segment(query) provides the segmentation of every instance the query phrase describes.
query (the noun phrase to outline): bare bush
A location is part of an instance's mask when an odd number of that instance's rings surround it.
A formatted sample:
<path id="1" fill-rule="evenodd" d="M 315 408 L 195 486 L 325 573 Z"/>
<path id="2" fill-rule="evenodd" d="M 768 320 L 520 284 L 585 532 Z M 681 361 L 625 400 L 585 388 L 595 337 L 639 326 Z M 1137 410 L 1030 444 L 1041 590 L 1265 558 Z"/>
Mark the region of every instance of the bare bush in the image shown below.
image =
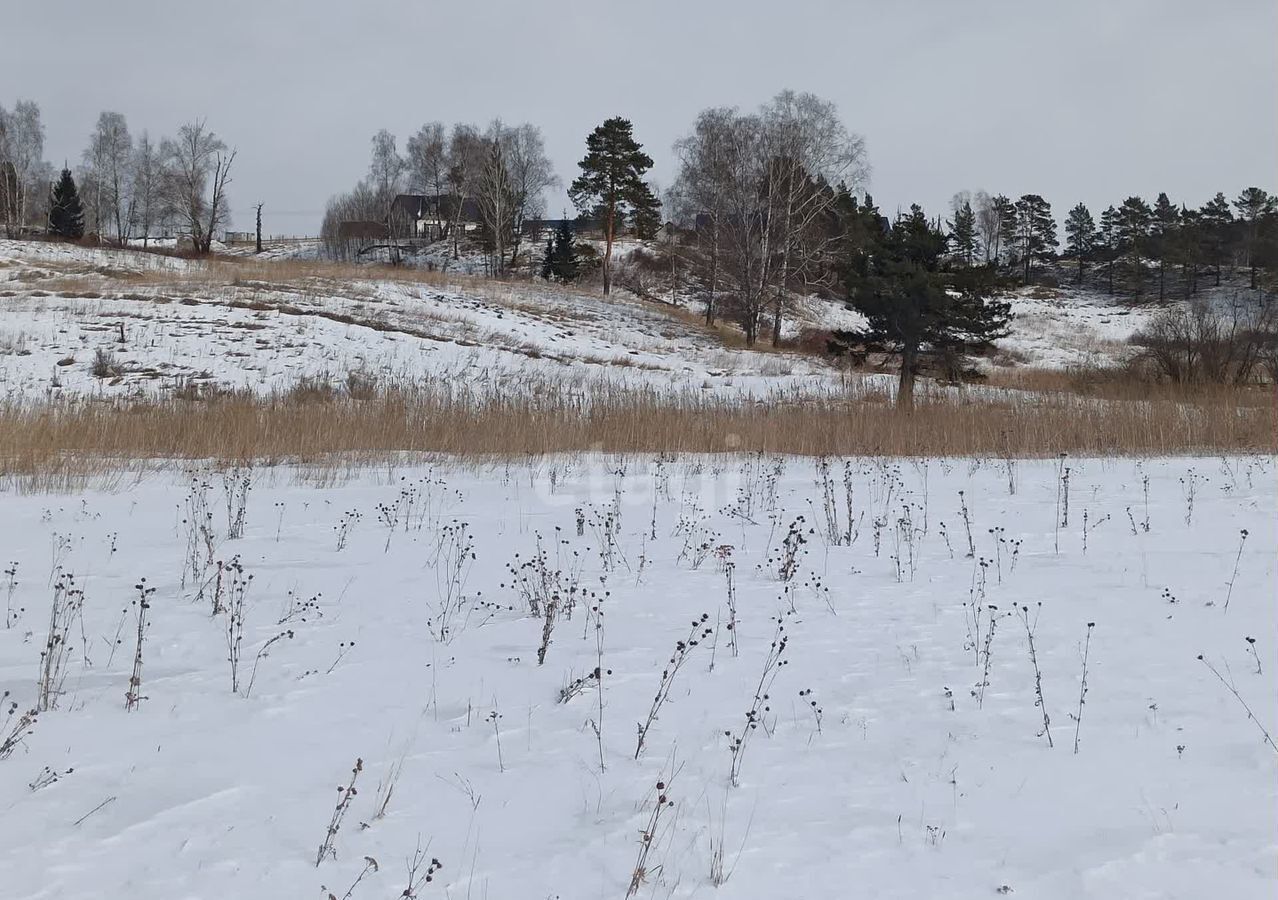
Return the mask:
<path id="1" fill-rule="evenodd" d="M 98 348 L 90 367 L 91 373 L 95 378 L 104 379 L 117 377 L 122 374 L 122 369 L 114 353 L 109 350 Z"/>
<path id="2" fill-rule="evenodd" d="M 1246 384 L 1262 378 L 1274 379 L 1273 362 L 1278 352 L 1278 304 L 1235 298 L 1223 306 L 1204 300 L 1163 310 L 1147 326 L 1132 337 L 1131 342 L 1141 348 L 1140 358 L 1147 361 L 1162 378 L 1181 384 Z"/>
<path id="3" fill-rule="evenodd" d="M 17 701 L 10 700 L 10 693 L 7 689 L 0 697 L 0 749 L 0 760 L 7 758 L 33 731 L 38 715 L 37 710 L 33 708 L 19 712 L 20 707 Z"/>
<path id="4" fill-rule="evenodd" d="M 72 652 L 71 629 L 81 616 L 84 594 L 76 585 L 75 577 L 69 573 L 59 572 L 54 582 L 49 627 L 45 645 L 40 655 L 40 670 L 37 687 L 37 711 L 44 712 L 55 708 L 62 693 Z"/>

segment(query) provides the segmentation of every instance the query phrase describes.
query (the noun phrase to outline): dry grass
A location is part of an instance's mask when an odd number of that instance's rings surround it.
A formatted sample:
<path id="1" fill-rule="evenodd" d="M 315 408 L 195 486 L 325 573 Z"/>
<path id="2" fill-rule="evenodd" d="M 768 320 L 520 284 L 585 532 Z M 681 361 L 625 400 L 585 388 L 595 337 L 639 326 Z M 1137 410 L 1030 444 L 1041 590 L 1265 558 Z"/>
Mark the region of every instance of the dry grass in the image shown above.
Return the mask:
<path id="1" fill-rule="evenodd" d="M 365 391 L 360 401 L 331 391 L 295 390 L 268 397 L 217 394 L 208 398 L 117 401 L 72 400 L 0 406 L 0 473 L 58 483 L 86 475 L 136 468 L 147 461 L 211 460 L 217 462 L 301 463 L 340 466 L 382 463 L 406 451 L 503 458 L 563 452 L 688 452 L 756 451 L 804 455 L 1007 456 L 1182 454 L 1204 452 L 1274 452 L 1278 447 L 1278 409 L 1273 401 L 1245 406 L 1218 398 L 1210 402 L 1093 400 L 1063 393 L 922 397 L 913 416 L 898 415 L 883 396 L 865 392 L 857 399 L 728 403 L 688 392 L 676 394 L 603 385 L 545 386 L 518 396 L 474 395 L 436 383 Z"/>
<path id="2" fill-rule="evenodd" d="M 1229 384 L 1175 383 L 1160 379 L 1137 361 L 1114 366 L 1078 365 L 1062 369 L 1027 367 L 996 367 L 989 374 L 986 384 L 993 387 L 1049 394 L 1064 393 L 1080 397 L 1119 401 L 1161 402 L 1199 406 L 1229 406 L 1241 408 L 1256 408 L 1274 405 L 1278 401 L 1273 384 L 1257 384 L 1238 386 Z"/>
<path id="3" fill-rule="evenodd" d="M 266 398 L 229 393 L 192 384 L 167 399 L 0 401 L 0 475 L 52 489 L 78 480 L 186 460 L 297 462 L 332 468 L 380 463 L 406 453 L 442 453 L 477 459 L 571 452 L 687 452 L 755 451 L 805 455 L 1010 456 L 1179 454 L 1209 452 L 1273 452 L 1278 449 L 1278 405 L 1272 388 L 1174 388 L 1139 377 L 1127 369 L 1080 368 L 1062 371 L 995 367 L 988 386 L 958 391 L 925 383 L 914 415 L 898 415 L 878 382 L 853 378 L 846 397 L 827 400 L 781 396 L 750 402 L 719 399 L 694 391 L 646 389 L 593 380 L 546 381 L 509 393 L 430 382 L 389 388 L 363 378 L 343 392 L 311 381 Z M 213 285 L 297 291 L 309 296 L 328 288 L 347 297 L 377 279 L 457 289 L 521 309 L 540 310 L 538 286 L 406 268 L 303 261 L 215 258 L 129 273 L 127 281 L 193 290 Z M 677 308 L 631 301 L 657 310 L 730 348 L 741 342 L 735 328 L 707 329 L 693 313 Z M 82 289 L 121 277 L 118 270 L 83 266 L 54 278 Z M 351 315 L 237 297 L 229 303 L 355 322 Z M 604 303 L 589 289 L 554 287 L 556 294 Z M 768 356 L 783 367 L 799 355 L 790 350 Z M 392 330 L 430 335 L 400 324 Z"/>

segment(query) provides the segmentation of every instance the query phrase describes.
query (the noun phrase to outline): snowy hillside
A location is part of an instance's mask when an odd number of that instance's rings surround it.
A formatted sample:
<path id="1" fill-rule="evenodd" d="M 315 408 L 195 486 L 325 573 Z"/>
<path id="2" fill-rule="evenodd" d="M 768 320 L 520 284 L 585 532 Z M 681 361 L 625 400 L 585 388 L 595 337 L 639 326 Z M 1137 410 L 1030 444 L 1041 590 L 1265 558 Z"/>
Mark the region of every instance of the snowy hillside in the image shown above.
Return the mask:
<path id="1" fill-rule="evenodd" d="M 144 253 L 0 241 L 0 390 L 6 396 L 161 394 L 195 384 L 259 391 L 286 389 L 304 378 L 341 386 L 352 371 L 384 382 L 437 378 L 479 390 L 519 390 L 543 380 L 601 379 L 612 383 L 736 396 L 821 395 L 846 390 L 845 376 L 817 356 L 732 349 L 700 325 L 692 305 L 683 312 L 618 290 L 610 299 L 532 282 L 507 284 L 409 273 L 398 279 L 379 278 L 375 270 L 349 270 L 339 278 L 296 258 L 203 264 Z M 1127 338 L 1148 321 L 1152 307 L 1130 307 L 1088 291 L 1031 289 L 1013 297 L 1013 334 L 998 345 L 995 361 L 1048 368 L 1084 363 L 1113 363 L 1123 357 Z M 812 299 L 797 310 L 786 333 L 803 328 L 856 328 L 860 319 L 841 305 Z"/>
<path id="2" fill-rule="evenodd" d="M 513 389 L 544 379 L 602 378 L 630 384 L 758 396 L 783 391 L 829 391 L 837 379 L 821 361 L 789 354 L 763 354 L 729 349 L 703 330 L 653 304 L 620 294 L 608 299 L 547 286 L 446 280 L 408 273 L 403 280 L 339 279 L 264 263 L 243 270 L 228 262 L 214 267 L 149 254 L 0 242 L 0 383 L 9 396 L 86 393 L 111 395 L 164 392 L 194 381 L 257 391 L 287 388 L 306 376 L 342 384 L 351 371 L 390 381 L 445 377 L 456 384 Z M 110 355 L 112 367 L 93 372 L 99 350 Z"/>
<path id="3" fill-rule="evenodd" d="M 796 897 L 1268 898 L 1277 886 L 1278 753 L 1261 730 L 1278 727 L 1274 460 L 1070 461 L 1067 485 L 1056 462 L 834 460 L 825 474 L 810 462 L 724 457 L 370 471 L 339 487 L 313 488 L 284 470 L 156 476 L 123 492 L 5 497 L 0 686 L 17 708 L 0 714 L 0 883 L 5 900 L 202 897 L 473 898 Z M 43 686 L 49 709 L 23 725 Z"/>

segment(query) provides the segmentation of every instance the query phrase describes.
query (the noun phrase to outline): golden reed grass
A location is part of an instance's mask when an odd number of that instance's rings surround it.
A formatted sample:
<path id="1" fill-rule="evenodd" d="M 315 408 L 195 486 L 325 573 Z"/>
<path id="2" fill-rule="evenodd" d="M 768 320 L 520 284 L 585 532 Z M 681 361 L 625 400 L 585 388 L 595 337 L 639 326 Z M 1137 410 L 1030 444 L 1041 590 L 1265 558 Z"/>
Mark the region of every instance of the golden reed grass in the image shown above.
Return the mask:
<path id="1" fill-rule="evenodd" d="M 900 415 L 883 398 L 864 393 L 855 399 L 734 401 L 649 389 L 549 383 L 511 397 L 492 390 L 481 396 L 428 383 L 371 390 L 356 400 L 342 393 L 310 389 L 265 396 L 227 395 L 205 399 L 77 400 L 0 404 L 0 474 L 10 477 L 47 475 L 53 479 L 128 470 L 146 462 L 199 461 L 352 465 L 375 464 L 414 452 L 495 458 L 571 452 L 645 453 L 666 452 L 706 453 L 755 451 L 803 455 L 982 456 L 1045 457 L 1059 454 L 1107 456 L 1278 451 L 1278 403 L 1258 403 L 1096 400 L 1063 393 L 977 393 L 946 397 L 924 393 L 912 415 Z"/>

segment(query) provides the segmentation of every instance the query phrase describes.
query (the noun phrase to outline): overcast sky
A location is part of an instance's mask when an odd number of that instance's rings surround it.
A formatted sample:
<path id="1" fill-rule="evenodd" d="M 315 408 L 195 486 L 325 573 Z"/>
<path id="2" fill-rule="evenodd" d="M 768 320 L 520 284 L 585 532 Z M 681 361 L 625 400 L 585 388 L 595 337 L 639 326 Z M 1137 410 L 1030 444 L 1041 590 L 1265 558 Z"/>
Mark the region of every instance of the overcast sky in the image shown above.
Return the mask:
<path id="1" fill-rule="evenodd" d="M 1232 198 L 1245 185 L 1278 186 L 1278 1 L 1261 0 L 1008 0 L 1004 2 L 801 2 L 797 0 L 649 0 L 644 3 L 468 0 L 120 0 L 115 3 L 7 0 L 0 63 L 0 104 L 33 98 L 42 106 L 50 162 L 77 161 L 100 110 L 122 111 L 134 132 L 171 133 L 184 121 L 200 116 L 238 152 L 230 191 L 235 224 L 250 227 L 252 203 L 262 202 L 267 233 L 316 233 L 326 198 L 351 186 L 366 171 L 370 137 L 384 126 L 403 141 L 425 121 L 529 121 L 543 128 L 549 153 L 565 183 L 574 177 L 587 131 L 610 115 L 626 116 L 657 163 L 652 176 L 664 187 L 674 178 L 671 145 L 707 105 L 754 107 L 783 88 L 814 92 L 835 102 L 848 126 L 867 140 L 875 199 L 887 213 L 915 201 L 939 213 L 961 189 L 1044 194 L 1059 217 L 1080 199 L 1096 211 L 1133 193 L 1152 199 L 1160 190 L 1195 206 L 1221 189 Z M 568 205 L 562 190 L 547 198 L 551 214 Z"/>

